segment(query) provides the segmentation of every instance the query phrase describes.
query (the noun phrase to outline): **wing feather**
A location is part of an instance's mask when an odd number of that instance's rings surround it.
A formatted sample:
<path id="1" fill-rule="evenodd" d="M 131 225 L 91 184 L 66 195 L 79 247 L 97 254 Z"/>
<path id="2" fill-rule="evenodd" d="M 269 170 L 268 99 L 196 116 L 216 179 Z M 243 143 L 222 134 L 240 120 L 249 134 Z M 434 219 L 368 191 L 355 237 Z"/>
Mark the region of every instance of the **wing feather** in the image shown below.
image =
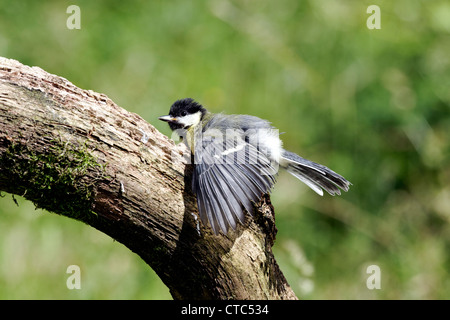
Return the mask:
<path id="1" fill-rule="evenodd" d="M 234 230 L 239 222 L 243 222 L 245 217 L 243 209 L 252 213 L 252 202 L 257 202 L 264 193 L 268 193 L 275 182 L 276 171 L 270 160 L 254 146 L 246 142 L 237 135 L 230 137 L 217 136 L 218 133 L 216 129 L 207 139 L 199 139 L 200 143 L 196 143 L 195 153 L 201 155 L 199 163 L 195 163 L 193 183 L 193 190 L 197 197 L 198 208 L 202 222 L 208 221 L 216 235 L 221 230 L 226 234 L 230 226 Z"/>

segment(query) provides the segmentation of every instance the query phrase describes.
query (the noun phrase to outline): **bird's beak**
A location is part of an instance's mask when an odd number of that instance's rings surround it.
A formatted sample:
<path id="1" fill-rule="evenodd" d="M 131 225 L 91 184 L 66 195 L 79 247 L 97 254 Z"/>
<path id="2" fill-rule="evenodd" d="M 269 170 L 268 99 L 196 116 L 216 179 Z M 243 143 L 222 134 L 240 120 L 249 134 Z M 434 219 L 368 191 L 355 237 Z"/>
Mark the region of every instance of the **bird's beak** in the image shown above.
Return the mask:
<path id="1" fill-rule="evenodd" d="M 173 117 L 169 115 L 165 115 L 167 116 L 162 116 L 158 118 L 159 120 L 167 122 L 177 122 L 178 119 Z"/>

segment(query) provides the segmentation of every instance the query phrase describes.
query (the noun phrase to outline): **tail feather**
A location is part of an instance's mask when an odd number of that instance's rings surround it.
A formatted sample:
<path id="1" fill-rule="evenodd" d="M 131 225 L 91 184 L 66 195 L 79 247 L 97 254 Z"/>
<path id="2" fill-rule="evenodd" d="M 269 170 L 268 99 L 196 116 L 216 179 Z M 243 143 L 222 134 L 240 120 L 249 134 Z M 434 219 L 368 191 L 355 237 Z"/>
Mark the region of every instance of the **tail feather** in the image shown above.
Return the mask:
<path id="1" fill-rule="evenodd" d="M 324 195 L 322 189 L 326 191 L 331 195 L 341 194 L 341 189 L 344 191 L 348 191 L 349 187 L 352 184 L 343 177 L 325 166 L 319 164 L 303 158 L 296 154 L 288 151 L 284 151 L 282 157 L 281 165 L 285 167 L 287 171 L 310 187 L 313 190 L 320 195 Z"/>

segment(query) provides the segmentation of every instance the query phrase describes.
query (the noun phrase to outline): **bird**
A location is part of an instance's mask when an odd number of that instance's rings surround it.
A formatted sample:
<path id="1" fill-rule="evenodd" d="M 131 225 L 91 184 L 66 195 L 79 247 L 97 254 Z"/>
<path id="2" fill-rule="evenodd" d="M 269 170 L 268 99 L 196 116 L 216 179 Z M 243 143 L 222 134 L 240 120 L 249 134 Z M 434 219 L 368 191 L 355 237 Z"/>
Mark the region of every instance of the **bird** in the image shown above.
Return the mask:
<path id="1" fill-rule="evenodd" d="M 177 134 L 190 150 L 190 155 L 193 160 L 192 191 L 196 195 L 199 214 L 203 225 L 209 224 L 216 236 L 221 231 L 226 235 L 231 227 L 234 231 L 239 223 L 244 223 L 246 210 L 251 216 L 253 209 L 253 203 L 258 203 L 262 196 L 270 193 L 275 183 L 280 168 L 284 169 L 322 197 L 324 190 L 331 195 L 340 195 L 342 190 L 347 192 L 351 183 L 343 177 L 325 166 L 306 159 L 283 148 L 283 143 L 279 136 L 279 131 L 268 121 L 252 115 L 213 113 L 192 98 L 177 99 L 171 106 L 168 114 L 157 119 L 167 122 L 171 130 Z"/>

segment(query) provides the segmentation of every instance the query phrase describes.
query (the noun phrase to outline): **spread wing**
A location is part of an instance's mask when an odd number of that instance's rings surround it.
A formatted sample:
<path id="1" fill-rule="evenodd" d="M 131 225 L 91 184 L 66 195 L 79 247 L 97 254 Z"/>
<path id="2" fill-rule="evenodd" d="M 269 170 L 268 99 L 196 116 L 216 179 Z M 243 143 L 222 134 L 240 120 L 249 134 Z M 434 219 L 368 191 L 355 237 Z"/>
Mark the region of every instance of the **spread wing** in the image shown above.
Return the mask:
<path id="1" fill-rule="evenodd" d="M 276 164 L 272 164 L 269 159 L 254 146 L 246 142 L 238 132 L 230 131 L 225 134 L 218 130 L 208 129 L 200 136 L 196 136 L 194 159 L 193 190 L 197 197 L 198 210 L 203 223 L 209 222 L 215 234 L 221 230 L 226 234 L 230 226 L 235 229 L 238 221 L 243 222 L 245 217 L 243 209 L 252 214 L 252 202 L 258 202 L 263 194 L 268 193 L 275 182 Z"/>

